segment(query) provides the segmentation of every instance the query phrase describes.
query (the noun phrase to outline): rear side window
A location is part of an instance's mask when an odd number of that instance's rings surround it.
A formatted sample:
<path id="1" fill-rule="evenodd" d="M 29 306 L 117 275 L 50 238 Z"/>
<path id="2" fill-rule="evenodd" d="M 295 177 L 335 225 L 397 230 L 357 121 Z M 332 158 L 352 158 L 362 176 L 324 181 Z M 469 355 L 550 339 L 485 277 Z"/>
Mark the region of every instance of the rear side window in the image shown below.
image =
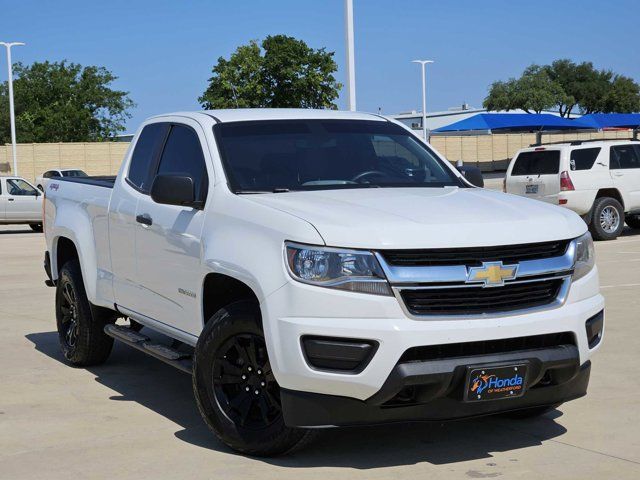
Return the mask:
<path id="1" fill-rule="evenodd" d="M 519 154 L 515 161 L 511 174 L 513 176 L 535 175 L 554 174 L 559 174 L 560 158 L 560 150 L 543 150 L 541 151 L 523 152 Z"/>
<path id="2" fill-rule="evenodd" d="M 206 197 L 206 193 L 208 186 L 208 178 L 206 170 L 205 161 L 201 145 L 196 132 L 192 129 L 183 125 L 173 125 L 171 129 L 162 154 L 158 168 L 158 174 L 181 174 L 192 177 L 194 181 L 195 193 L 196 200 L 204 201 Z"/>
<path id="3" fill-rule="evenodd" d="M 619 145 L 611 147 L 610 154 L 610 169 L 636 169 L 640 168 L 640 148 L 636 145 Z"/>
<path id="4" fill-rule="evenodd" d="M 587 170 L 591 169 L 594 164 L 596 159 L 601 151 L 601 148 L 588 148 L 584 149 L 580 149 L 572 150 L 570 156 L 570 166 L 571 170 Z"/>
<path id="5" fill-rule="evenodd" d="M 151 185 L 151 167 L 166 133 L 167 125 L 162 123 L 158 123 L 148 125 L 144 127 L 136 143 L 133 153 L 127 176 L 128 182 L 137 189 L 144 193 L 148 193 Z"/>

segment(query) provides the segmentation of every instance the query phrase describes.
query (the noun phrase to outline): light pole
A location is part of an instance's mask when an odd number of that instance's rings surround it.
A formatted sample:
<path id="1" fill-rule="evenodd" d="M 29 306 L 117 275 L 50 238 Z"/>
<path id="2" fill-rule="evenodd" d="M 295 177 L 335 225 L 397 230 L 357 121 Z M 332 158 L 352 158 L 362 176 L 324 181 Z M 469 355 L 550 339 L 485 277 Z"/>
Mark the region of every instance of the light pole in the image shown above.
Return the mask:
<path id="1" fill-rule="evenodd" d="M 353 0 L 345 0 L 344 4 L 345 12 L 345 36 L 347 65 L 347 96 L 349 111 L 356 111 L 356 97 L 355 74 L 354 45 L 353 12 Z"/>
<path id="2" fill-rule="evenodd" d="M 427 129 L 426 122 L 427 118 L 426 113 L 426 64 L 435 63 L 431 60 L 415 60 L 411 63 L 417 63 L 421 64 L 422 74 L 422 123 L 423 135 L 425 142 L 428 141 L 427 134 Z"/>
<path id="3" fill-rule="evenodd" d="M 13 174 L 17 176 L 18 174 L 17 161 L 16 138 L 14 104 L 13 91 L 12 70 L 11 47 L 16 46 L 22 46 L 26 44 L 19 42 L 0 42 L 0 45 L 5 46 L 7 53 L 8 83 L 10 111 L 10 122 L 12 146 L 13 162 Z"/>

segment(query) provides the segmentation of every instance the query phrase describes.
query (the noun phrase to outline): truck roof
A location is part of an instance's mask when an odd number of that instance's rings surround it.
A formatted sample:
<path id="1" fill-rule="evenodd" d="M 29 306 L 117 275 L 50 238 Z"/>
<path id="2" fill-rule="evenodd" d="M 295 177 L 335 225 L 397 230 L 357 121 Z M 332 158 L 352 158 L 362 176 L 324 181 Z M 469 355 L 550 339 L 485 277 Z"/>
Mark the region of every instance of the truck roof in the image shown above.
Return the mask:
<path id="1" fill-rule="evenodd" d="M 385 118 L 377 114 L 323 109 L 313 109 L 245 108 L 243 109 L 224 109 L 195 111 L 177 112 L 159 115 L 152 118 L 169 116 L 173 115 L 190 117 L 196 119 L 205 114 L 220 123 L 242 121 L 273 120 L 316 119 L 370 120 L 377 121 L 386 121 Z"/>

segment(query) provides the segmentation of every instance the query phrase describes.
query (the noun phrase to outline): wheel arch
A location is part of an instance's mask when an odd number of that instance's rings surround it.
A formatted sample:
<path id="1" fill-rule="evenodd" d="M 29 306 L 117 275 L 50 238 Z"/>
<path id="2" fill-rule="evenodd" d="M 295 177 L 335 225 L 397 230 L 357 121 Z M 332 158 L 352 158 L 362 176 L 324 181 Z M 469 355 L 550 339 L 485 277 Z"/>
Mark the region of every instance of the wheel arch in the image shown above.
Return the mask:
<path id="1" fill-rule="evenodd" d="M 246 283 L 234 277 L 222 273 L 210 272 L 204 277 L 202 288 L 202 321 L 203 327 L 216 312 L 221 308 L 233 302 L 247 299 L 253 301 L 259 306 L 260 303 L 259 298 L 253 288 Z"/>
<path id="2" fill-rule="evenodd" d="M 625 204 L 624 199 L 620 192 L 617 188 L 602 188 L 598 190 L 594 202 L 599 198 L 607 197 L 616 199 L 622 206 L 625 210 Z"/>

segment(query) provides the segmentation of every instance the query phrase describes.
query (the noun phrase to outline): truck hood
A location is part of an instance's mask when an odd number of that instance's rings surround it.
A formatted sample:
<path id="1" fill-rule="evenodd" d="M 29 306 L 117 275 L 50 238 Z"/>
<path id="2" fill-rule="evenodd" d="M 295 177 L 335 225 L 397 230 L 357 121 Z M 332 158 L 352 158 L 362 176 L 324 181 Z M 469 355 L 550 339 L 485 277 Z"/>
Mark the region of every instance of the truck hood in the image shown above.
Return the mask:
<path id="1" fill-rule="evenodd" d="M 448 187 L 444 188 L 380 188 L 291 192 L 246 196 L 251 201 L 283 211 L 307 221 L 315 227 L 328 246 L 375 249 L 388 248 L 433 248 L 487 246 L 542 242 L 577 237 L 587 230 L 586 225 L 578 215 L 566 209 L 541 202 L 485 189 Z"/>

